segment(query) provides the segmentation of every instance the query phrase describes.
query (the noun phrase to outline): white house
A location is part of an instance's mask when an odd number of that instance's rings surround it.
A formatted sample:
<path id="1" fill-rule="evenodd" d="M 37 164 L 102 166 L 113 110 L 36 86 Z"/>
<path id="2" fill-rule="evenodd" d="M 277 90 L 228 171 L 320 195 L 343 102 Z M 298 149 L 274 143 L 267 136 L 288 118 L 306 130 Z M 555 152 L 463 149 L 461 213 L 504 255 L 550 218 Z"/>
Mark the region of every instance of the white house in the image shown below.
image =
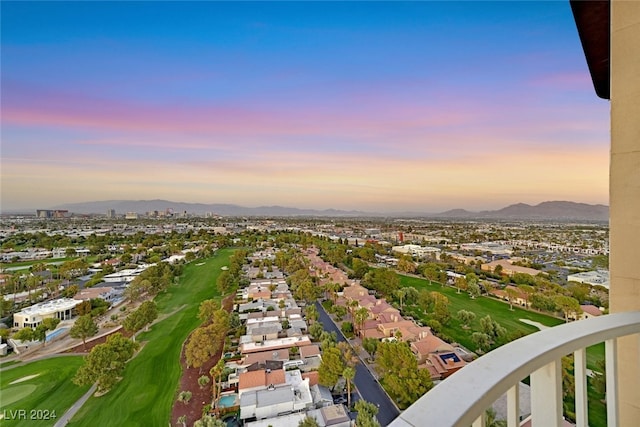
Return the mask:
<path id="1" fill-rule="evenodd" d="M 67 298 L 62 298 L 54 300 L 36 304 L 26 308 L 19 312 L 14 314 L 14 327 L 19 328 L 29 327 L 34 328 L 41 324 L 44 319 L 49 318 L 57 318 L 61 320 L 68 320 L 72 318 L 73 314 L 73 309 L 83 301 Z"/>

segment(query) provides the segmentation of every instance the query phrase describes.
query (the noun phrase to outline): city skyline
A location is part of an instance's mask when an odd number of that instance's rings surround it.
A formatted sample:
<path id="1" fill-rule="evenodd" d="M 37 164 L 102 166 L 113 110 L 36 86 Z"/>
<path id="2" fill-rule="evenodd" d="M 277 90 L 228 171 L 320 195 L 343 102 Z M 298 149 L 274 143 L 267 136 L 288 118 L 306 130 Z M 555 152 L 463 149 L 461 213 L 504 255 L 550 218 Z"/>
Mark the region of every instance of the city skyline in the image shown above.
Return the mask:
<path id="1" fill-rule="evenodd" d="M 498 209 L 511 204 L 563 200 L 608 205 L 609 103 L 595 97 L 568 1 L 539 2 L 287 3 L 165 2 L 126 3 L 2 2 L 2 209 L 44 208 L 70 203 L 115 199 L 124 200 L 168 199 L 182 202 L 235 204 L 250 207 L 277 205 L 313 209 L 437 212 L 455 208 L 474 210 Z"/>

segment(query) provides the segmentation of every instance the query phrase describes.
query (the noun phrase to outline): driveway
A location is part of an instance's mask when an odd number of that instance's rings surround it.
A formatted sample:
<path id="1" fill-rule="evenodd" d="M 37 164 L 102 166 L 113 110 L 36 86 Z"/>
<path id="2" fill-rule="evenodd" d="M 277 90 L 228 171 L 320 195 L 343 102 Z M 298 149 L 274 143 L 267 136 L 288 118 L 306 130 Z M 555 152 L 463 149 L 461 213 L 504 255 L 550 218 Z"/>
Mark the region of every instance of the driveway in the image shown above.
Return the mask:
<path id="1" fill-rule="evenodd" d="M 380 408 L 377 416 L 378 420 L 382 426 L 386 426 L 399 415 L 399 411 L 386 393 L 368 369 L 362 359 L 360 359 L 361 363 L 356 366 L 356 373 L 354 382 L 358 392 L 363 400 L 376 404 Z M 338 341 L 348 341 L 318 301 L 316 305 L 319 315 L 319 320 L 327 331 L 334 331 L 337 333 Z"/>

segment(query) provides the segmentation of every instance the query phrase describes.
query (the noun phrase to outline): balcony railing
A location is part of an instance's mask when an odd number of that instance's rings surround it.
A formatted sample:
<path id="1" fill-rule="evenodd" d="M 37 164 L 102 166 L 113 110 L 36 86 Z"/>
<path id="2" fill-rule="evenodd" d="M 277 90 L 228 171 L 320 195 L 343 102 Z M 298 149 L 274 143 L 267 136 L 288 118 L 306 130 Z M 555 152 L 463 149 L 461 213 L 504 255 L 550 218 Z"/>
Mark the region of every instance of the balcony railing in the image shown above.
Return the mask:
<path id="1" fill-rule="evenodd" d="M 561 358 L 573 352 L 575 368 L 576 423 L 579 427 L 588 426 L 586 347 L 603 342 L 605 346 L 607 403 L 607 426 L 618 426 L 618 401 L 616 340 L 621 337 L 640 333 L 640 312 L 626 312 L 578 321 L 540 331 L 507 344 L 479 358 L 439 384 L 423 396 L 391 423 L 391 427 L 427 426 L 450 427 L 483 427 L 485 411 L 501 396 L 507 392 L 507 422 L 509 427 L 520 426 L 518 386 L 520 381 L 530 375 L 532 427 L 562 426 L 563 398 L 562 389 Z"/>

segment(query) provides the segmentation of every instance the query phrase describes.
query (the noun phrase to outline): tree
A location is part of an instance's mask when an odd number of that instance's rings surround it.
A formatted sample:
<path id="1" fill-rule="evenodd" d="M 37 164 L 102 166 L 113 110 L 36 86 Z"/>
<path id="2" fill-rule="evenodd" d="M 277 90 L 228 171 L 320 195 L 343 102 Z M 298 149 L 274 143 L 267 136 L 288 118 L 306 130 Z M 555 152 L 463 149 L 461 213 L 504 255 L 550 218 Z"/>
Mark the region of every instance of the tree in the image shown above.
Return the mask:
<path id="1" fill-rule="evenodd" d="M 83 349 L 87 350 L 86 349 L 86 339 L 95 335 L 98 331 L 98 327 L 96 323 L 90 314 L 86 314 L 77 318 L 73 326 L 71 327 L 70 332 L 71 337 L 76 338 L 82 339 L 83 345 Z"/>
<path id="2" fill-rule="evenodd" d="M 337 298 L 337 294 L 342 287 L 340 284 L 334 282 L 330 282 L 325 285 L 325 289 L 329 294 L 329 295 L 334 304 Z"/>
<path id="3" fill-rule="evenodd" d="M 199 308 L 198 318 L 204 323 L 209 323 L 213 318 L 214 313 L 220 308 L 220 304 L 214 299 L 208 299 L 201 302 Z"/>
<path id="4" fill-rule="evenodd" d="M 475 273 L 470 273 L 466 274 L 465 278 L 467 285 L 467 290 L 469 293 L 472 299 L 475 298 L 480 295 L 479 279 Z"/>
<path id="5" fill-rule="evenodd" d="M 295 298 L 299 300 L 303 300 L 308 303 L 309 303 L 317 299 L 319 295 L 319 289 L 314 283 L 310 277 L 300 282 L 293 292 Z"/>
<path id="6" fill-rule="evenodd" d="M 306 318 L 311 322 L 309 323 L 314 323 L 318 320 L 319 316 L 318 310 L 314 304 L 311 304 L 305 307 Z"/>
<path id="7" fill-rule="evenodd" d="M 509 305 L 510 310 L 513 310 L 513 301 L 514 301 L 518 298 L 519 294 L 518 290 L 511 287 L 509 286 L 505 288 L 508 297 Z"/>
<path id="8" fill-rule="evenodd" d="M 365 307 L 359 307 L 355 312 L 353 316 L 353 319 L 355 323 L 356 328 L 356 332 L 359 334 L 362 333 L 362 329 L 364 328 L 364 324 L 365 322 L 369 317 L 369 312 L 367 308 Z"/>
<path id="9" fill-rule="evenodd" d="M 457 291 L 458 295 L 461 291 L 461 290 L 466 289 L 467 285 L 467 281 L 466 281 L 465 277 L 456 277 L 454 282 L 457 289 Z"/>
<path id="10" fill-rule="evenodd" d="M 299 422 L 298 427 L 319 427 L 319 425 L 316 419 L 308 415 L 304 418 L 304 419 Z"/>
<path id="11" fill-rule="evenodd" d="M 358 364 L 360 360 L 356 354 L 354 353 L 353 349 L 349 343 L 344 341 L 337 343 L 337 347 L 340 351 L 344 362 L 346 366 L 354 368 Z"/>
<path id="12" fill-rule="evenodd" d="M 434 303 L 434 299 L 431 292 L 425 289 L 424 289 L 419 292 L 418 299 L 418 306 L 422 309 L 424 314 L 426 314 L 431 311 Z"/>
<path id="13" fill-rule="evenodd" d="M 504 338 L 507 334 L 507 330 L 497 322 L 490 317 L 490 315 L 487 315 L 480 319 L 481 331 L 488 336 L 491 343 L 495 342 L 496 340 Z"/>
<path id="14" fill-rule="evenodd" d="M 352 263 L 352 265 L 353 277 L 357 279 L 362 279 L 369 270 L 369 265 L 364 261 L 358 258 L 353 258 Z"/>
<path id="15" fill-rule="evenodd" d="M 524 284 L 520 285 L 518 285 L 518 289 L 520 289 L 525 298 L 525 304 L 528 308 L 530 305 L 530 300 L 532 296 L 535 292 L 535 288 L 532 286 Z"/>
<path id="16" fill-rule="evenodd" d="M 416 265 L 415 263 L 410 256 L 401 256 L 398 260 L 397 266 L 398 270 L 407 273 L 411 273 L 411 274 L 416 272 Z"/>
<path id="17" fill-rule="evenodd" d="M 433 307 L 433 318 L 443 325 L 447 324 L 451 316 L 448 308 L 449 302 L 448 298 L 444 295 L 434 291 L 435 292 L 430 292 L 434 302 Z"/>
<path id="18" fill-rule="evenodd" d="M 469 328 L 469 324 L 476 318 L 476 314 L 473 312 L 465 310 L 458 310 L 457 315 L 458 319 L 462 322 L 464 330 Z"/>
<path id="19" fill-rule="evenodd" d="M 68 298 L 72 298 L 79 292 L 79 288 L 78 285 L 73 284 L 66 287 L 62 292 L 62 296 Z M 77 311 L 77 306 L 76 309 Z"/>
<path id="20" fill-rule="evenodd" d="M 88 314 L 91 314 L 92 307 L 90 301 L 86 300 L 76 306 L 75 308 L 78 315 L 81 316 Z"/>
<path id="21" fill-rule="evenodd" d="M 502 275 L 503 270 L 503 266 L 499 264 L 494 267 L 493 273 L 497 275 Z"/>
<path id="22" fill-rule="evenodd" d="M 487 350 L 489 348 L 490 344 L 490 338 L 488 334 L 480 332 L 474 332 L 471 337 L 471 339 L 474 343 L 479 351 L 483 352 Z"/>
<path id="23" fill-rule="evenodd" d="M 132 302 L 137 302 L 146 291 L 145 287 L 141 280 L 137 280 L 137 278 L 130 282 L 127 286 L 124 291 L 124 296 Z"/>
<path id="24" fill-rule="evenodd" d="M 476 283 L 469 283 L 467 286 L 467 290 L 472 299 L 474 299 L 480 296 L 481 295 L 481 291 L 480 286 Z"/>
<path id="25" fill-rule="evenodd" d="M 394 294 L 398 299 L 400 303 L 400 308 L 402 311 L 403 307 L 404 299 L 408 297 L 409 297 L 415 293 L 417 296 L 417 291 L 415 288 L 411 287 L 404 287 L 395 291 Z"/>
<path id="26" fill-rule="evenodd" d="M 144 326 L 146 327 L 150 324 L 157 319 L 158 315 L 157 305 L 154 301 L 150 300 L 142 303 L 138 309 L 144 322 Z"/>
<path id="27" fill-rule="evenodd" d="M 345 364 L 340 351 L 337 347 L 332 346 L 323 350 L 322 361 L 318 370 L 319 374 L 319 383 L 324 386 L 334 388 L 338 380 L 342 374 L 345 368 Z"/>
<path id="28" fill-rule="evenodd" d="M 201 369 L 205 362 L 210 359 L 214 352 L 215 347 L 213 341 L 215 339 L 207 328 L 200 327 L 193 332 L 189 338 L 185 346 L 185 356 L 187 364 L 187 367 L 192 367 Z"/>
<path id="29" fill-rule="evenodd" d="M 323 327 L 321 323 L 315 323 L 309 326 L 309 333 L 315 342 L 319 340 L 321 335 L 324 331 Z"/>
<path id="30" fill-rule="evenodd" d="M 377 347 L 380 341 L 378 339 L 374 338 L 365 337 L 362 341 L 363 348 L 367 351 L 372 358 L 375 357 L 375 354 L 377 350 Z"/>
<path id="31" fill-rule="evenodd" d="M 482 427 L 507 427 L 507 423 L 506 420 L 500 420 L 496 419 L 496 413 L 494 409 L 490 408 L 485 411 L 485 419 L 484 426 Z"/>
<path id="32" fill-rule="evenodd" d="M 4 296 L 0 294 L 0 317 L 5 317 L 8 313 L 9 315 L 10 311 L 13 307 L 13 302 L 9 300 L 5 300 Z"/>
<path id="33" fill-rule="evenodd" d="M 139 331 L 157 318 L 158 315 L 156 303 L 152 301 L 146 301 L 141 304 L 139 308 L 129 314 L 122 324 L 125 330 L 135 333 Z"/>
<path id="34" fill-rule="evenodd" d="M 117 333 L 108 337 L 106 342 L 95 346 L 85 358 L 85 363 L 78 370 L 72 381 L 79 386 L 91 384 L 96 381 L 98 392 L 105 392 L 112 388 L 121 376 L 124 370 L 125 364 L 133 355 L 138 348 L 138 344 L 124 337 L 121 334 Z"/>
<path id="35" fill-rule="evenodd" d="M 351 408 L 351 384 L 355 376 L 356 372 L 354 368 L 347 366 L 343 371 L 342 375 L 345 380 L 347 388 L 347 406 Z"/>
<path id="36" fill-rule="evenodd" d="M 56 318 L 46 318 L 35 328 L 34 333 L 34 338 L 38 340 L 43 342 L 43 345 L 46 345 L 46 332 L 50 330 L 54 330 L 60 322 L 60 319 Z"/>
<path id="37" fill-rule="evenodd" d="M 209 372 L 213 380 L 213 401 L 217 403 L 219 399 L 221 394 L 222 380 L 222 376 L 224 372 L 225 368 L 225 363 L 223 359 L 220 359 L 210 370 Z M 215 406 L 218 408 L 218 405 Z"/>
<path id="38" fill-rule="evenodd" d="M 364 277 L 362 280 L 362 285 L 368 288 L 376 291 L 384 295 L 390 295 L 400 287 L 400 280 L 398 274 L 394 271 L 388 268 L 371 269 Z"/>
<path id="39" fill-rule="evenodd" d="M 397 342 L 381 342 L 378 346 L 376 361 L 376 368 L 381 377 L 381 383 L 392 398 L 396 402 L 400 408 L 406 408 L 414 402 L 432 387 L 432 382 L 428 369 L 418 369 L 417 359 L 406 342 Z"/>
<path id="40" fill-rule="evenodd" d="M 378 412 L 378 407 L 373 403 L 362 400 L 358 400 L 355 404 L 355 409 L 358 413 L 355 423 L 356 427 L 380 427 L 380 423 L 377 421 L 376 416 Z"/>
<path id="41" fill-rule="evenodd" d="M 341 330 L 344 335 L 348 337 L 353 337 L 354 330 L 354 326 L 352 322 L 344 321 L 341 326 Z"/>
<path id="42" fill-rule="evenodd" d="M 569 322 L 569 315 L 577 316 L 582 313 L 579 302 L 575 298 L 563 295 L 559 295 L 554 298 L 555 305 L 563 312 L 565 318 L 565 322 Z"/>
<path id="43" fill-rule="evenodd" d="M 218 290 L 219 290 L 220 294 L 224 295 L 228 293 L 235 285 L 233 277 L 229 271 L 222 271 L 218 277 L 216 281 L 216 285 Z"/>
<path id="44" fill-rule="evenodd" d="M 35 336 L 34 331 L 31 327 L 26 327 L 21 329 L 12 335 L 12 338 L 16 340 L 25 341 L 31 341 L 35 340 Z"/>

